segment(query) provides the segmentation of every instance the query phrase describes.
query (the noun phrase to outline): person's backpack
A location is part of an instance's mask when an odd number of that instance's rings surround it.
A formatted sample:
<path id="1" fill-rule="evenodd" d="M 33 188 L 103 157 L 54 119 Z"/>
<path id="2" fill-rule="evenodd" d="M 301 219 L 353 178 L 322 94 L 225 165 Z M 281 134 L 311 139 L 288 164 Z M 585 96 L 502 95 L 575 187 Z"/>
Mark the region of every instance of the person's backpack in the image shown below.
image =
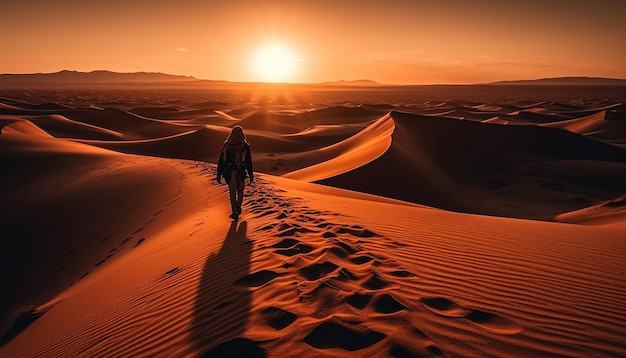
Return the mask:
<path id="1" fill-rule="evenodd" d="M 225 165 L 230 168 L 240 168 L 242 167 L 246 157 L 247 146 L 244 146 L 241 150 L 235 153 L 229 152 L 225 146 L 223 152 L 223 156 Z"/>

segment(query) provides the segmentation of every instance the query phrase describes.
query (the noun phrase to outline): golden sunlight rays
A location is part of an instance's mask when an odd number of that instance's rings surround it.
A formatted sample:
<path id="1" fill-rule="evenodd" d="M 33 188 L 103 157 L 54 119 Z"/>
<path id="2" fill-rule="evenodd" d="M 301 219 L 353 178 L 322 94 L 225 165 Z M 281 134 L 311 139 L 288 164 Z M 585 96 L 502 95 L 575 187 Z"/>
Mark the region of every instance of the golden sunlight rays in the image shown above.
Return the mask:
<path id="1" fill-rule="evenodd" d="M 280 44 L 268 44 L 259 49 L 255 55 L 253 61 L 253 65 L 256 73 L 262 82 L 290 82 L 297 69 L 297 64 L 299 61 L 291 50 Z"/>

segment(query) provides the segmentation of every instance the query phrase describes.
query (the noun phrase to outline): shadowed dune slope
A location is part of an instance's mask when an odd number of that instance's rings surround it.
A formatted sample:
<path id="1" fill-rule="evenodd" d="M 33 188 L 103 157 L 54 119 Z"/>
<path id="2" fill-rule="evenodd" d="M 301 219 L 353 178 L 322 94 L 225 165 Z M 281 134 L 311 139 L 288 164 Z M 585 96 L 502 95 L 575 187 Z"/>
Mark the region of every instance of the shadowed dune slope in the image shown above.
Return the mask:
<path id="1" fill-rule="evenodd" d="M 3 133 L 10 134 L 21 134 L 31 136 L 52 138 L 52 136 L 31 122 L 27 120 L 14 117 L 0 117 L 0 129 Z"/>
<path id="2" fill-rule="evenodd" d="M 228 135 L 230 129 L 212 126 L 206 126 L 201 129 L 188 131 L 184 133 L 171 136 L 154 139 L 127 141 L 110 141 L 78 140 L 79 142 L 95 146 L 109 149 L 124 153 L 147 155 L 160 157 L 173 158 L 203 160 L 216 162 L 219 157 L 219 151 L 224 140 Z"/>
<path id="3" fill-rule="evenodd" d="M 200 160 L 217 163 L 223 143 L 228 136 L 231 128 L 211 125 L 204 125 L 201 129 L 193 130 L 171 136 L 154 139 L 118 141 L 87 140 L 77 139 L 78 142 L 109 149 L 125 153 L 155 156 L 169 158 Z M 307 156 L 317 163 L 315 156 L 307 155 L 307 152 L 319 150 L 334 144 L 337 139 L 345 137 L 359 128 L 349 129 L 349 133 L 341 133 L 337 135 L 332 135 L 312 137 L 286 136 L 278 136 L 269 132 L 246 130 L 246 137 L 251 144 L 255 159 L 260 159 L 264 154 L 287 153 L 295 153 L 299 156 Z M 302 164 L 294 163 L 295 167 L 300 168 Z M 261 165 L 256 167 L 262 171 L 265 168 Z"/>
<path id="4" fill-rule="evenodd" d="M 624 147 L 626 147 L 626 115 L 619 112 L 608 112 L 605 110 L 586 116 L 563 121 L 541 124 L 541 126 L 563 129 L 572 132 L 584 135 Z"/>
<path id="5" fill-rule="evenodd" d="M 126 156 L 102 149 L 55 138 L 35 132 L 14 131 L 13 124 L 3 126 L 0 138 L 0 162 L 5 173 L 12 173 L 0 177 L 0 219 L 2 223 L 2 238 L 0 250 L 0 270 L 5 273 L 0 280 L 4 293 L 0 305 L 0 328 L 7 329 L 9 313 L 18 306 L 39 305 L 66 288 L 121 249 L 122 243 L 139 240 L 134 235 L 134 231 L 146 223 L 155 212 L 175 196 L 178 189 L 175 172 L 163 165 L 156 165 L 149 160 Z M 30 122 L 15 122 L 23 127 Z"/>
<path id="6" fill-rule="evenodd" d="M 300 130 L 301 124 L 292 120 L 293 116 L 276 114 L 268 111 L 256 111 L 255 113 L 237 122 L 237 124 L 247 129 L 254 130 L 278 133 L 281 134 L 294 133 Z"/>
<path id="7" fill-rule="evenodd" d="M 254 114 L 243 120 L 233 121 L 230 125 L 238 124 L 245 126 L 247 139 L 252 145 L 253 151 L 258 159 L 279 154 L 286 156 L 296 156 L 305 160 L 293 161 L 289 166 L 290 170 L 299 169 L 312 164 L 317 164 L 345 151 L 356 152 L 354 143 L 359 142 L 361 147 L 366 146 L 362 134 L 360 139 L 346 140 L 368 126 L 377 127 L 369 118 L 373 116 L 373 112 L 368 111 L 364 114 L 362 110 L 341 107 L 333 109 L 332 113 L 339 115 L 347 111 L 350 115 L 347 119 L 339 119 L 337 124 L 331 125 L 334 119 L 321 116 L 318 112 L 328 112 L 323 110 L 309 112 L 301 114 L 279 115 L 265 111 Z M 213 162 L 217 161 L 223 140 L 229 135 L 230 127 L 207 124 L 196 129 L 166 137 L 140 140 L 113 141 L 76 139 L 80 142 L 126 153 L 185 159 L 201 160 Z M 261 162 L 257 168 L 262 171 L 269 171 L 270 164 L 265 165 Z M 282 134 L 280 128 L 289 128 Z"/>
<path id="8" fill-rule="evenodd" d="M 2 109 L 3 114 L 25 117 L 39 117 L 41 122 L 41 116 L 48 115 L 54 115 L 61 116 L 72 121 L 85 124 L 82 129 L 87 127 L 96 128 L 105 128 L 110 131 L 121 133 L 124 137 L 112 139 L 122 139 L 129 140 L 155 138 L 169 136 L 183 132 L 188 131 L 189 127 L 182 127 L 162 121 L 147 118 L 116 108 L 71 108 L 48 105 L 42 105 L 38 106 L 21 104 L 25 106 L 17 109 Z M 51 125 L 60 118 L 48 118 L 45 124 Z M 14 102 L 3 99 L 3 102 L 13 103 Z"/>
<path id="9" fill-rule="evenodd" d="M 624 229 L 626 226 L 626 195 L 581 209 L 566 213 L 557 216 L 556 220 L 560 222 L 590 225 L 601 225 L 612 226 Z"/>
<path id="10" fill-rule="evenodd" d="M 622 115 L 623 90 L 570 92 L 536 87 L 508 92 L 504 88 L 439 86 L 371 91 L 295 93 L 288 104 L 263 92 L 121 90 L 43 91 L 0 90 L 0 272 L 0 357 L 486 357 L 626 357 L 626 329 L 625 148 L 609 145 L 621 135 L 615 125 Z M 254 185 L 247 185 L 240 220 L 231 220 L 227 186 L 215 182 L 215 159 L 232 125 L 246 120 L 255 166 L 302 179 L 255 173 Z M 538 123 L 562 122 L 562 128 L 537 127 Z M 351 190 L 303 181 L 318 180 Z M 157 157 L 197 158 L 205 161 L 170 159 Z M 464 213 L 413 204 L 423 203 Z M 13 93 L 18 100 L 6 99 L 3 93 Z M 469 214 L 483 213 L 516 218 Z M 353 105 L 367 99 L 370 105 Z"/>
<path id="11" fill-rule="evenodd" d="M 237 123 L 244 126 L 254 154 L 255 170 L 310 181 L 319 180 L 323 183 L 451 210 L 483 214 L 553 220 L 556 215 L 594 205 L 624 193 L 624 150 L 607 144 L 620 145 L 625 139 L 622 102 L 595 99 L 587 106 L 576 103 L 535 100 L 500 103 L 448 100 L 353 106 L 338 105 L 288 109 L 283 106 L 273 109 L 219 101 L 169 98 L 164 104 L 164 94 L 132 92 L 133 107 L 115 92 L 84 93 L 77 97 L 71 93 L 42 93 L 48 102 L 33 104 L 2 97 L 0 113 L 7 120 L 28 120 L 50 134 L 125 153 L 217 162 L 221 146 L 231 127 Z M 414 115 L 394 111 L 389 115 L 395 127 L 391 138 L 381 124 L 386 110 L 402 107 Z M 146 118 L 122 108 L 157 117 L 163 114 L 163 119 Z M 78 107 L 58 104 L 62 99 Z M 120 108 L 99 107 L 116 105 Z M 145 108 L 136 105 L 145 102 Z"/>
<path id="12" fill-rule="evenodd" d="M 33 117 L 29 120 L 55 137 L 60 138 L 74 138 L 100 140 L 122 140 L 124 136 L 123 134 L 115 131 L 89 124 L 79 122 L 71 120 L 61 115 L 54 114 L 38 117 Z"/>
<path id="13" fill-rule="evenodd" d="M 295 133 L 316 125 L 333 124 L 337 124 L 346 125 L 367 122 L 379 118 L 381 114 L 380 111 L 375 111 L 360 107 L 352 107 L 337 106 L 333 107 L 312 110 L 302 113 L 297 113 L 289 115 L 283 114 L 279 114 L 267 111 L 257 111 L 238 122 L 237 124 L 249 129 L 273 132 L 282 134 Z"/>
<path id="14" fill-rule="evenodd" d="M 497 215 L 542 218 L 551 218 L 557 214 L 585 206 L 576 200 L 575 195 L 599 195 L 606 200 L 622 193 L 626 176 L 626 150 L 565 131 L 534 126 L 509 126 L 391 112 L 395 125 L 391 146 L 384 154 L 374 161 L 344 174 L 320 181 L 320 183 L 409 201 L 450 210 Z M 508 199 L 516 203 L 512 206 L 507 206 L 500 202 Z M 551 184 L 555 175 L 559 176 L 558 183 Z M 584 200 L 598 200 L 596 196 Z"/>
<path id="15" fill-rule="evenodd" d="M 391 142 L 391 134 L 394 129 L 394 123 L 390 115 L 386 115 L 374 123 L 353 136 L 341 142 L 321 149 L 312 154 L 317 157 L 316 162 L 320 163 L 282 175 L 287 178 L 311 182 L 335 176 L 371 162 L 381 155 L 388 149 Z"/>
<path id="16" fill-rule="evenodd" d="M 1 356 L 326 356 L 340 357 L 363 356 L 621 356 L 626 350 L 621 338 L 626 331 L 622 317 L 625 268 L 623 230 L 461 214 L 397 203 L 347 191 L 261 174 L 255 187 L 248 187 L 244 212 L 238 223 L 229 221 L 225 189 L 213 182 L 214 166 L 206 163 L 116 155 L 105 165 L 95 162 L 95 172 L 75 161 L 62 166 L 82 179 L 69 188 L 73 191 L 104 189 L 101 183 L 82 180 L 83 176 L 96 174 L 108 183 L 110 196 L 122 195 L 130 210 L 120 208 L 99 193 L 74 197 L 70 206 L 65 195 L 48 199 L 61 215 L 70 216 L 79 229 L 93 232 L 58 231 L 49 245 L 47 260 L 60 263 L 56 273 L 57 295 L 42 303 L 35 300 L 28 313 L 31 323 L 0 345 Z M 95 200 L 119 210 L 93 217 L 94 209 L 86 210 Z M 89 273 L 76 282 L 63 270 L 84 264 Z M 48 267 L 38 267 L 42 275 L 31 278 L 31 284 L 45 287 Z M 38 235 L 45 238 L 58 221 L 43 221 Z M 124 219 L 144 223 L 130 228 L 119 226 Z M 87 263 L 92 258 L 105 256 L 103 263 Z M 18 279 L 25 279 L 25 271 L 13 269 Z M 131 167 L 119 167 L 125 160 L 131 160 Z M 29 168 L 16 168 L 16 172 L 31 173 Z M 102 247 L 110 242 L 115 245 L 112 249 Z"/>

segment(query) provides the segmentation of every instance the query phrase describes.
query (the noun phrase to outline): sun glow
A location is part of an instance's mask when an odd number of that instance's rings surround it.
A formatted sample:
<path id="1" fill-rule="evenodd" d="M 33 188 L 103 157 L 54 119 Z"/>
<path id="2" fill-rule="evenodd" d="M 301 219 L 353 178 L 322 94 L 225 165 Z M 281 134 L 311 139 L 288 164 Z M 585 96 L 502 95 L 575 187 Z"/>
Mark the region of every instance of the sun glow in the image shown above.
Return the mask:
<path id="1" fill-rule="evenodd" d="M 267 82 L 286 82 L 291 79 L 296 69 L 296 63 L 298 61 L 292 52 L 284 46 L 276 44 L 272 44 L 264 47 L 258 51 L 254 60 L 254 65 L 256 70 L 262 81 Z"/>

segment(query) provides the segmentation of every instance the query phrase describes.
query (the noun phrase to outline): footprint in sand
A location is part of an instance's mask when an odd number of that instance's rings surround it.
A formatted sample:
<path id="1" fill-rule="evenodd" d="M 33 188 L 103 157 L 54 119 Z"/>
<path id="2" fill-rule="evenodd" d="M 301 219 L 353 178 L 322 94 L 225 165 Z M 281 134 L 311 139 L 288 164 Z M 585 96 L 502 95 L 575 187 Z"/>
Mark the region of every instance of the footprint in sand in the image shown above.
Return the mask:
<path id="1" fill-rule="evenodd" d="M 283 240 L 280 242 L 269 247 L 276 248 L 275 252 L 278 254 L 291 257 L 300 254 L 305 254 L 311 252 L 314 247 L 304 244 L 297 240 L 288 238 Z"/>
<path id="2" fill-rule="evenodd" d="M 142 238 L 138 240 L 133 247 L 134 248 L 135 248 L 141 244 L 145 241 L 145 238 Z"/>
<path id="3" fill-rule="evenodd" d="M 293 323 L 297 319 L 296 315 L 288 311 L 275 307 L 269 307 L 260 312 L 264 318 L 269 326 L 270 326 L 277 330 L 281 330 L 287 327 Z"/>
<path id="4" fill-rule="evenodd" d="M 308 233 L 316 232 L 313 230 L 311 230 L 297 224 L 290 224 L 284 223 L 280 225 L 278 229 L 280 231 L 275 235 L 279 237 L 292 236 L 293 236 L 297 234 Z"/>
<path id="5" fill-rule="evenodd" d="M 254 217 L 257 218 L 258 218 L 266 216 L 277 213 L 279 211 L 277 210 L 267 210 L 264 208 L 260 208 L 262 209 L 254 209 L 253 208 L 252 213 L 259 214 Z"/>
<path id="6" fill-rule="evenodd" d="M 376 296 L 369 294 L 364 294 L 356 293 L 346 298 L 347 303 L 356 308 L 361 310 L 366 308 L 371 302 L 371 306 L 375 312 L 383 314 L 392 314 L 406 309 L 408 308 L 396 300 L 393 296 L 388 293 L 386 293 Z"/>
<path id="7" fill-rule="evenodd" d="M 314 281 L 326 276 L 335 271 L 339 267 L 331 262 L 325 261 L 321 263 L 316 263 L 306 267 L 300 268 L 300 274 L 305 277 L 309 281 Z"/>
<path id="8" fill-rule="evenodd" d="M 283 200 L 274 194 L 266 193 L 251 204 L 256 217 L 278 217 L 274 222 L 264 224 L 259 230 L 270 234 L 279 241 L 263 248 L 275 254 L 295 258 L 284 263 L 282 267 L 288 269 L 283 275 L 295 274 L 294 280 L 297 284 L 298 300 L 307 304 L 333 307 L 343 304 L 351 306 L 355 317 L 348 321 L 332 315 L 314 325 L 304 338 L 304 342 L 317 349 L 355 351 L 369 347 L 393 335 L 394 331 L 380 328 L 376 331 L 362 324 L 361 313 L 368 316 L 374 311 L 376 319 L 385 319 L 385 315 L 394 315 L 398 319 L 406 319 L 409 309 L 401 300 L 402 295 L 394 295 L 390 291 L 397 287 L 395 280 L 414 277 L 413 273 L 403 269 L 392 260 L 377 255 L 363 248 L 371 238 L 388 239 L 362 226 L 334 222 L 331 218 L 339 214 L 314 210 L 304 206 L 297 206 L 294 201 Z M 272 305 L 259 313 L 268 326 L 280 331 L 291 326 L 298 318 L 295 314 Z M 420 356 L 425 354 L 438 355 L 444 353 L 431 343 L 425 334 L 421 333 L 415 336 L 426 342 L 417 349 L 404 343 L 392 344 L 394 356 Z M 246 288 L 263 286 L 280 275 L 272 271 L 263 270 L 240 278 L 235 284 Z M 431 307 L 453 317 L 452 311 L 446 311 L 446 305 L 435 300 Z M 469 315 L 471 311 L 463 311 L 462 317 Z M 481 317 L 471 317 L 477 323 Z M 454 304 L 449 300 L 448 307 Z"/>
<path id="9" fill-rule="evenodd" d="M 380 290 L 390 285 L 391 284 L 379 276 L 376 272 L 372 272 L 369 279 L 363 283 L 363 287 L 369 290 Z"/>
<path id="10" fill-rule="evenodd" d="M 359 251 L 345 243 L 340 241 L 335 241 L 337 242 L 333 242 L 332 246 L 327 250 L 340 258 L 344 258 L 351 255 L 352 255 Z"/>
<path id="11" fill-rule="evenodd" d="M 338 234 L 348 234 L 356 237 L 363 238 L 369 238 L 374 237 L 379 235 L 369 230 L 357 225 L 353 225 L 355 226 L 345 227 L 341 227 L 336 230 L 337 235 Z"/>
<path id="12" fill-rule="evenodd" d="M 176 267 L 172 269 L 167 271 L 165 274 L 169 276 L 171 276 L 181 271 L 180 268 Z"/>
<path id="13" fill-rule="evenodd" d="M 448 299 L 440 297 L 422 298 L 420 300 L 428 309 L 437 314 L 442 316 L 454 318 L 464 318 L 484 329 L 493 333 L 505 335 L 513 335 L 522 331 L 522 327 L 512 320 L 497 314 L 463 307 Z"/>
<path id="14" fill-rule="evenodd" d="M 277 224 L 269 224 L 259 229 L 259 231 L 267 231 L 271 230 L 275 228 Z"/>
<path id="15" fill-rule="evenodd" d="M 249 274 L 241 278 L 234 282 L 234 285 L 242 287 L 251 288 L 257 288 L 263 286 L 271 281 L 275 278 L 279 276 L 279 274 L 273 271 L 269 270 L 262 270 L 257 272 Z"/>
<path id="16" fill-rule="evenodd" d="M 466 318 L 475 324 L 491 332 L 504 335 L 514 335 L 519 333 L 522 331 L 522 327 L 515 322 L 509 319 L 496 314 L 478 310 L 471 310 Z"/>
<path id="17" fill-rule="evenodd" d="M 369 256 L 365 255 L 360 255 L 362 256 L 357 256 L 350 259 L 350 261 L 358 265 L 362 265 L 369 262 L 373 260 L 373 258 Z"/>
<path id="18" fill-rule="evenodd" d="M 392 276 L 401 278 L 412 277 L 416 275 L 404 269 L 399 269 L 391 272 L 390 273 Z"/>
<path id="19" fill-rule="evenodd" d="M 346 298 L 346 302 L 352 306 L 359 309 L 363 309 L 367 306 L 371 299 L 372 299 L 373 295 L 369 294 L 364 294 L 356 293 Z"/>
<path id="20" fill-rule="evenodd" d="M 442 297 L 428 298 L 420 298 L 420 300 L 428 309 L 437 314 L 442 316 L 456 318 L 461 318 L 466 317 L 469 313 L 469 311 L 454 302 Z"/>
<path id="21" fill-rule="evenodd" d="M 337 348 L 349 351 L 355 351 L 369 347 L 387 337 L 385 334 L 359 326 L 354 326 L 340 321 L 335 318 L 320 324 L 309 333 L 303 340 L 311 346 L 320 349 L 326 349 Z"/>
<path id="22" fill-rule="evenodd" d="M 392 296 L 389 294 L 383 294 L 374 299 L 372 303 L 373 308 L 376 312 L 386 314 L 390 314 L 398 312 L 406 309 L 406 307 L 399 302 Z"/>

